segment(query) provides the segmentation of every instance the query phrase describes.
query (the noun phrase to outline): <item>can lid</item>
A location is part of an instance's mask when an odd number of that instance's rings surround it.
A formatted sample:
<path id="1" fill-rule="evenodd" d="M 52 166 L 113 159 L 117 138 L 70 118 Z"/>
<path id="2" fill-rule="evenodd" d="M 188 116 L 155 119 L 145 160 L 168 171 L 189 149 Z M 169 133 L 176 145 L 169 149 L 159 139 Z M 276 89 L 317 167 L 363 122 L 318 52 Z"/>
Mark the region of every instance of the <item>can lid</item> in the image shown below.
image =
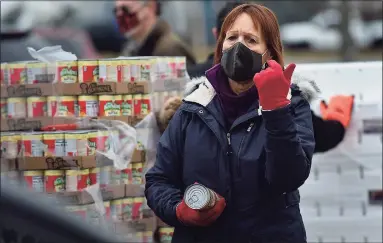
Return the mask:
<path id="1" fill-rule="evenodd" d="M 202 185 L 198 184 L 193 184 L 186 189 L 184 197 L 184 202 L 185 200 L 186 205 L 192 209 L 199 210 L 197 209 L 202 209 L 207 206 L 210 200 L 210 196 L 209 189 L 208 189 Z"/>

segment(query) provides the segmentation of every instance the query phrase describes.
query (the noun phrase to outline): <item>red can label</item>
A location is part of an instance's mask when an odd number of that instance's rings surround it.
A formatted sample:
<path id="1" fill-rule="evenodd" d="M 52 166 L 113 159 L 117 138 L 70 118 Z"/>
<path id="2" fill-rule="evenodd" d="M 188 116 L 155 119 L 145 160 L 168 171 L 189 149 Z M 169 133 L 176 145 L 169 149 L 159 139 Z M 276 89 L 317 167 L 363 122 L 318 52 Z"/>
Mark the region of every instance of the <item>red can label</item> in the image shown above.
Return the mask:
<path id="1" fill-rule="evenodd" d="M 46 149 L 44 153 L 45 156 L 65 156 L 65 142 L 64 133 L 47 133 L 43 135 L 43 141 L 45 145 Z"/>
<path id="2" fill-rule="evenodd" d="M 40 134 L 22 134 L 22 148 L 23 156 L 28 157 L 42 157 L 44 154 L 44 148 L 42 140 L 42 135 Z"/>
<path id="3" fill-rule="evenodd" d="M 98 61 L 78 61 L 79 73 L 79 81 L 80 83 L 91 82 L 98 82 L 99 76 L 99 72 Z"/>
<path id="4" fill-rule="evenodd" d="M 24 171 L 24 179 L 28 188 L 31 189 L 36 192 L 43 192 L 44 190 L 44 176 L 42 171 Z"/>
<path id="5" fill-rule="evenodd" d="M 58 110 L 54 111 L 52 106 L 52 111 L 56 116 L 67 117 L 73 116 L 77 116 L 77 110 L 78 110 L 76 97 L 59 97 L 58 102 L 57 109 Z"/>
<path id="6" fill-rule="evenodd" d="M 47 107 L 46 98 L 44 97 L 30 97 L 28 98 L 27 99 L 27 109 L 28 117 L 34 118 L 35 117 L 43 117 L 47 115 Z"/>
<path id="7" fill-rule="evenodd" d="M 123 185 L 124 184 L 131 184 L 132 182 L 132 170 L 131 163 L 129 163 L 128 168 L 125 169 L 121 171 L 121 176 Z"/>
<path id="8" fill-rule="evenodd" d="M 22 84 L 26 83 L 27 77 L 27 72 L 26 63 L 19 63 L 15 64 L 9 64 L 9 84 Z"/>
<path id="9" fill-rule="evenodd" d="M 143 95 L 142 99 L 141 112 L 142 115 L 146 115 L 150 113 L 151 109 L 151 102 L 150 95 Z"/>
<path id="10" fill-rule="evenodd" d="M 79 170 L 78 179 L 78 185 L 77 183 L 78 189 L 79 191 L 84 189 L 88 187 L 91 183 L 90 182 L 89 173 L 89 169 L 85 169 L 80 171 Z"/>
<path id="11" fill-rule="evenodd" d="M 109 139 L 108 141 L 109 135 L 109 131 L 105 130 L 106 131 L 98 131 L 97 142 L 96 146 L 97 150 L 97 151 L 106 152 L 109 150 Z"/>
<path id="12" fill-rule="evenodd" d="M 57 82 L 62 83 L 76 83 L 78 80 L 78 68 L 77 61 L 61 61 L 57 62 L 57 67 L 56 78 Z"/>
<path id="13" fill-rule="evenodd" d="M 100 168 L 93 168 L 89 170 L 89 173 L 90 185 L 94 185 L 94 184 L 102 182 L 100 180 Z"/>
<path id="14" fill-rule="evenodd" d="M 134 115 L 139 115 L 143 113 L 141 113 L 142 111 L 142 95 L 140 94 L 138 94 L 133 96 L 133 111 Z"/>
<path id="15" fill-rule="evenodd" d="M 49 193 L 60 192 L 65 190 L 65 178 L 64 171 L 62 170 L 48 170 L 44 172 L 45 182 L 45 192 Z"/>

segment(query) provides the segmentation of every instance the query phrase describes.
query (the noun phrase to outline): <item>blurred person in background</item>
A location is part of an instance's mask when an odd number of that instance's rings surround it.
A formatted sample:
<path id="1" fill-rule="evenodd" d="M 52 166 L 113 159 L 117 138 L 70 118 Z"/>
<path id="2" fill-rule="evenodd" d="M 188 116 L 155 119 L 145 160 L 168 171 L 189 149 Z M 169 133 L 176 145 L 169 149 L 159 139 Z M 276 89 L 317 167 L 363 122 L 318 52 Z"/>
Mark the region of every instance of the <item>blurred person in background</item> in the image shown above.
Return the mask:
<path id="1" fill-rule="evenodd" d="M 115 14 L 120 32 L 128 39 L 128 43 L 124 49 L 122 55 L 127 56 L 185 56 L 187 60 L 187 65 L 191 64 L 195 64 L 195 58 L 185 43 L 183 43 L 177 35 L 173 33 L 169 24 L 160 18 L 161 10 L 161 4 L 159 1 L 151 0 L 127 1 L 123 0 L 118 0 L 115 4 Z"/>
<path id="2" fill-rule="evenodd" d="M 322 101 L 320 107 L 321 117 L 316 115 L 312 111 L 312 116 L 316 145 L 315 152 L 325 152 L 337 146 L 344 138 L 346 129 L 348 128 L 351 119 L 354 96 L 339 95 L 331 98 L 328 104 Z M 160 122 L 160 126 L 163 131 L 175 111 L 181 103 L 181 98 L 173 98 L 167 102 L 163 109 L 159 118 Z M 219 35 L 224 21 L 226 17 L 234 8 L 244 3 L 238 2 L 229 2 L 218 13 L 216 21 L 216 26 L 212 30 L 214 37 L 218 40 Z M 310 103 L 316 96 L 319 91 L 314 82 L 298 76 L 293 76 L 293 79 L 300 84 L 300 88 Z M 213 66 L 214 58 L 214 53 L 211 53 L 205 62 L 197 64 L 188 68 L 188 73 L 191 78 L 197 78 L 205 75 L 205 72 Z M 198 83 L 190 84 L 186 91 L 185 94 L 186 95 L 198 87 Z"/>
<path id="3" fill-rule="evenodd" d="M 146 174 L 146 187 L 145 194 L 149 206 L 162 221 L 175 228 L 172 242 L 270 242 L 301 243 L 306 242 L 306 234 L 299 207 L 299 188 L 309 176 L 315 144 L 310 107 L 297 86 L 290 82 L 295 68 L 295 63 L 284 68 L 283 51 L 278 22 L 274 13 L 268 8 L 255 4 L 243 4 L 231 11 L 225 19 L 217 43 L 214 61 L 216 65 L 207 71 L 200 86 L 185 98 L 181 106 L 174 115 L 160 140 L 157 150 L 157 159 L 154 165 Z M 215 192 L 216 202 L 210 207 L 199 210 L 192 209 L 186 204 L 190 201 L 183 197 L 187 187 L 198 182 Z"/>

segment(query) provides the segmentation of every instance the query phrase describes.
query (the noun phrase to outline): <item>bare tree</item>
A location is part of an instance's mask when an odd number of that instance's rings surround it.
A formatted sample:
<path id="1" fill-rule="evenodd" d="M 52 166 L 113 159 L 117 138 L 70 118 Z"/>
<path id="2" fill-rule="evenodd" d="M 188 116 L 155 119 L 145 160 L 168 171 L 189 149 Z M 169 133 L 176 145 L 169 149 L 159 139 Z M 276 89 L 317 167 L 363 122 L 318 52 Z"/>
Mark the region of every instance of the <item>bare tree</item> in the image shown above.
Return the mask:
<path id="1" fill-rule="evenodd" d="M 342 46 L 340 50 L 341 60 L 341 61 L 346 62 L 348 62 L 353 61 L 357 52 L 357 48 L 356 47 L 353 39 L 350 33 L 350 28 L 352 28 L 352 26 L 350 26 L 350 21 L 353 16 L 355 11 L 357 11 L 356 7 L 358 7 L 354 4 L 352 4 L 352 1 L 343 1 L 338 5 L 341 15 L 341 22 L 339 28 L 340 31 L 342 36 Z"/>

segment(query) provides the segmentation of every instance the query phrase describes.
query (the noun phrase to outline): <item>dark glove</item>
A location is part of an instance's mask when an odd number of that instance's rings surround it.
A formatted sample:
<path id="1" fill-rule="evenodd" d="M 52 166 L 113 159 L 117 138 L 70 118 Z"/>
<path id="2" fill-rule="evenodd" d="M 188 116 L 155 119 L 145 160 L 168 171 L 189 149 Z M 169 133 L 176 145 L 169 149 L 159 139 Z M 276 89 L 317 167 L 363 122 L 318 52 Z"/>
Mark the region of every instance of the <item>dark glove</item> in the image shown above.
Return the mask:
<path id="1" fill-rule="evenodd" d="M 346 128 L 348 127 L 351 120 L 354 101 L 354 96 L 350 96 L 338 95 L 330 98 L 330 101 L 327 105 L 325 101 L 320 102 L 320 111 L 323 119 L 326 120 L 334 120 L 339 122 Z"/>
<path id="2" fill-rule="evenodd" d="M 260 104 L 263 110 L 272 110 L 276 109 L 281 108 L 290 104 L 290 99 L 289 94 L 291 82 L 291 78 L 293 73 L 296 66 L 295 64 L 290 64 L 284 71 L 282 68 L 275 60 L 268 60 L 267 63 L 269 67 L 263 70 L 255 75 L 253 80 L 257 88 L 259 97 Z"/>

